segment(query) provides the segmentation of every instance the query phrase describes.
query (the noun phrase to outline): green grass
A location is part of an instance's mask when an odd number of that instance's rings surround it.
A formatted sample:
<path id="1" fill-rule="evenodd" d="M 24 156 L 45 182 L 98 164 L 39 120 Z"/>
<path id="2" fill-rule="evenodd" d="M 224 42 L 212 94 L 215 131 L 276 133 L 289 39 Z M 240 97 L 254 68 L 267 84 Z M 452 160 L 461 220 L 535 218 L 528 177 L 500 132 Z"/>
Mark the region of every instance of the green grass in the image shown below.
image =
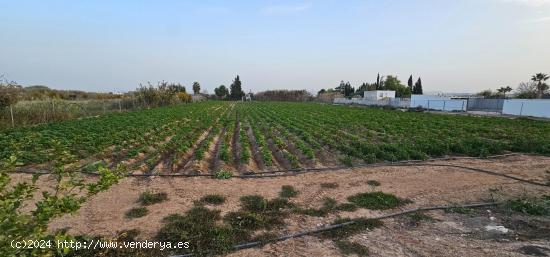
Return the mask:
<path id="1" fill-rule="evenodd" d="M 141 204 L 145 206 L 154 204 L 162 202 L 167 200 L 167 193 L 163 192 L 157 192 L 157 193 L 149 191 L 145 191 L 139 196 L 138 201 Z"/>
<path id="2" fill-rule="evenodd" d="M 298 195 L 298 191 L 295 190 L 294 187 L 293 187 L 289 185 L 283 185 L 281 189 L 280 196 L 280 197 L 285 198 L 290 198 L 295 197 Z"/>
<path id="3" fill-rule="evenodd" d="M 212 195 L 207 195 L 202 197 L 199 201 L 199 202 L 207 204 L 216 205 L 220 205 L 224 203 L 226 199 L 224 196 L 214 194 Z"/>
<path id="4" fill-rule="evenodd" d="M 340 240 L 335 242 L 335 246 L 338 248 L 341 253 L 345 255 L 349 255 L 354 254 L 358 256 L 369 256 L 369 251 L 368 247 L 366 247 L 358 243 L 345 240 Z"/>
<path id="5" fill-rule="evenodd" d="M 348 199 L 349 202 L 353 203 L 359 207 L 376 210 L 383 210 L 395 208 L 411 202 L 411 201 L 404 199 L 399 198 L 394 195 L 381 192 L 371 192 L 367 193 L 361 193 L 350 196 Z"/>
<path id="6" fill-rule="evenodd" d="M 148 212 L 147 208 L 143 207 L 135 207 L 126 212 L 125 217 L 131 219 L 143 217 L 147 215 L 148 213 Z"/>

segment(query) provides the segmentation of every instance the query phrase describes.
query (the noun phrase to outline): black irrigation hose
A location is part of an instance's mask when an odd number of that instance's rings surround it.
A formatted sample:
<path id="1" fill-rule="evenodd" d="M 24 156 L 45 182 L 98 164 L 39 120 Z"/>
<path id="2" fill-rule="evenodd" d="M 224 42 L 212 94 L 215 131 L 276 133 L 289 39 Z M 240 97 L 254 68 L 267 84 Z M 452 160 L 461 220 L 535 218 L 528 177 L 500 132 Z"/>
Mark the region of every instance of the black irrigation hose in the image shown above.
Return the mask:
<path id="1" fill-rule="evenodd" d="M 283 241 L 290 239 L 318 233 L 335 229 L 354 224 L 356 222 L 352 220 L 347 222 L 336 224 L 331 225 L 316 229 L 301 231 L 297 233 L 292 234 L 279 237 L 268 242 L 263 242 L 257 241 L 251 242 L 235 245 L 232 247 L 235 251 L 254 247 L 259 246 L 263 244 L 276 242 Z M 478 203 L 474 204 L 447 206 L 449 205 L 441 206 L 423 207 L 419 208 L 411 209 L 395 213 L 392 213 L 372 218 L 369 219 L 374 220 L 380 220 L 417 212 L 435 210 L 441 210 L 457 208 L 475 208 L 479 207 L 492 206 L 500 204 L 499 202 L 487 202 L 483 203 Z M 174 255 L 169 257 L 190 257 L 194 255 L 190 252 L 189 254 L 179 255 Z"/>
<path id="2" fill-rule="evenodd" d="M 448 167 L 464 169 L 502 177 L 538 186 L 550 187 L 550 185 L 534 181 L 524 179 L 488 170 L 478 168 L 449 164 L 432 164 L 427 162 L 450 160 L 471 159 L 481 159 L 476 157 L 447 157 L 445 158 L 436 158 L 425 160 L 416 160 L 402 161 L 390 163 L 364 164 L 351 167 L 345 166 L 327 167 L 323 168 L 295 169 L 272 171 L 268 171 L 256 172 L 248 174 L 232 176 L 232 178 L 252 179 L 257 178 L 267 178 L 291 176 L 295 176 L 301 174 L 313 172 L 322 172 L 335 171 L 345 169 L 365 167 L 416 166 Z M 156 173 L 136 174 L 132 173 L 125 175 L 131 177 L 204 177 L 211 177 L 215 178 L 215 174 L 174 174 Z M 45 171 L 19 170 L 16 173 L 37 174 L 49 174 L 49 172 Z M 506 154 L 490 156 L 483 159 L 504 157 L 518 155 L 526 155 L 528 154 L 514 153 Z M 94 172 L 86 172 L 78 171 L 87 175 L 97 176 L 100 173 Z"/>

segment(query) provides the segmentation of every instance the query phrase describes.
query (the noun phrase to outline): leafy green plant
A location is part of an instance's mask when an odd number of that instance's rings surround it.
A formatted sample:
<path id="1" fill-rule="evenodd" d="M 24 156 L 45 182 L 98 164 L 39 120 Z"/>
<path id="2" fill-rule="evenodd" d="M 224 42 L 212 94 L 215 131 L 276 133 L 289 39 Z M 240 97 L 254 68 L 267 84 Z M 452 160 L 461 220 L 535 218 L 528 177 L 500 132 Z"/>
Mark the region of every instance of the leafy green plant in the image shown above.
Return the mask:
<path id="1" fill-rule="evenodd" d="M 216 172 L 214 176 L 215 178 L 220 179 L 228 179 L 232 177 L 233 175 L 234 174 L 230 171 L 225 170 L 221 170 L 217 172 Z"/>
<path id="2" fill-rule="evenodd" d="M 550 197 L 534 198 L 535 197 L 528 198 L 530 197 L 521 197 L 521 198 L 513 200 L 508 201 L 507 205 L 511 210 L 519 212 L 526 214 L 538 216 L 550 216 Z"/>
<path id="3" fill-rule="evenodd" d="M 66 164 L 73 162 L 75 158 L 68 151 L 64 150 L 62 144 L 58 142 L 52 142 L 56 152 L 58 153 L 52 163 L 53 167 L 51 177 L 55 178 L 54 192 L 42 191 L 42 197 L 35 203 L 36 207 L 32 212 L 22 211 L 25 202 L 31 200 L 38 189 L 36 184 L 40 176 L 36 175 L 27 181 L 11 183 L 10 174 L 16 166 L 22 165 L 17 156 L 13 155 L 0 161 L 0 218 L 0 226 L 5 234 L 0 235 L 0 251 L 3 256 L 49 256 L 62 253 L 66 254 L 70 252 L 71 248 L 59 248 L 55 247 L 26 249 L 10 247 L 11 240 L 20 241 L 29 239 L 38 240 L 62 239 L 70 240 L 75 239 L 62 230 L 52 234 L 48 233 L 48 225 L 50 221 L 65 214 L 76 212 L 85 201 L 95 194 L 108 189 L 119 181 L 125 174 L 124 166 L 119 166 L 112 170 L 99 166 L 99 179 L 94 182 L 86 183 L 77 172 L 65 169 Z M 12 149 L 16 154 L 18 149 Z"/>

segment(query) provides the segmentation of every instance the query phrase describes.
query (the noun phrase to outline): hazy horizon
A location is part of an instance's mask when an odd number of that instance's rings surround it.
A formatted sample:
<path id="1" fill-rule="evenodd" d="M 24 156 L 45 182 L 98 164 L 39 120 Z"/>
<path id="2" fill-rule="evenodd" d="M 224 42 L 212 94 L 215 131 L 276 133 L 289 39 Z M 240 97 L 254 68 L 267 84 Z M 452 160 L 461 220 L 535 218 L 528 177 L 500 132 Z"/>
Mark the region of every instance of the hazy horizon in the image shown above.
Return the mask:
<path id="1" fill-rule="evenodd" d="M 425 91 L 460 92 L 473 92 L 507 86 L 515 89 L 520 82 L 528 81 L 534 73 L 550 73 L 550 0 L 380 1 L 328 1 L 159 1 L 151 2 L 117 1 L 0 1 L 0 29 L 3 38 L 0 42 L 0 74 L 23 85 L 44 85 L 53 88 L 108 92 L 133 90 L 141 83 L 162 81 L 181 82 L 190 92 L 192 82 L 197 81 L 210 93 L 221 84 L 228 86 L 236 75 L 240 75 L 244 92 L 271 89 L 305 89 L 312 92 L 337 86 L 341 80 L 350 81 L 355 88 L 363 82 L 374 82 L 377 75 L 397 75 L 404 85 L 411 73 L 415 80 L 420 76 Z"/>

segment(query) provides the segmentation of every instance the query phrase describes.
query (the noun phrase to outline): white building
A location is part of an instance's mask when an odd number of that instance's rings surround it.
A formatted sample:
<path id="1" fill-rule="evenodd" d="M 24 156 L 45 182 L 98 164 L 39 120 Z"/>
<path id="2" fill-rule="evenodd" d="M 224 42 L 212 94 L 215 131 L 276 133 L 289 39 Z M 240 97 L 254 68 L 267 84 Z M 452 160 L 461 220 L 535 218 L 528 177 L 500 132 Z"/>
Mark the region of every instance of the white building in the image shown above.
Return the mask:
<path id="1" fill-rule="evenodd" d="M 377 101 L 383 99 L 395 98 L 395 91 L 385 90 L 376 90 L 372 91 L 364 91 L 364 98 L 368 100 L 375 101 Z"/>

